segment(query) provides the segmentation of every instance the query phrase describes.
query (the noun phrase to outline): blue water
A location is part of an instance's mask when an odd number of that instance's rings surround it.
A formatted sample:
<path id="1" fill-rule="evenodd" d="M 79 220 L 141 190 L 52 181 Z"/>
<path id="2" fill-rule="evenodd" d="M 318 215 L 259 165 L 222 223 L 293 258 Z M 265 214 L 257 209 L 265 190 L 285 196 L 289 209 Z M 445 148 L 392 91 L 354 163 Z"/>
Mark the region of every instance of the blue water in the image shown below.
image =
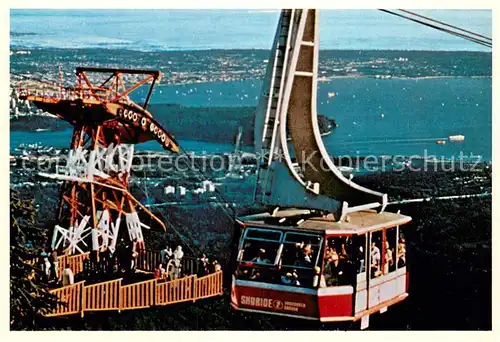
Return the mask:
<path id="1" fill-rule="evenodd" d="M 249 48 L 270 49 L 280 11 L 256 10 L 11 10 L 10 20 L 11 30 L 11 47 L 38 47 L 83 48 L 96 47 L 155 51 L 168 50 L 217 49 L 245 49 Z M 322 49 L 381 49 L 404 50 L 463 50 L 492 51 L 487 48 L 467 41 L 376 10 L 320 10 L 320 44 Z M 417 12 L 491 37 L 492 29 L 492 12 L 488 10 L 418 10 Z"/>
<path id="2" fill-rule="evenodd" d="M 340 127 L 324 140 L 331 154 L 362 155 L 403 155 L 407 156 L 428 154 L 448 157 L 473 154 L 480 155 L 487 160 L 491 160 L 492 126 L 491 122 L 492 102 L 492 86 L 490 77 L 480 78 L 438 78 L 377 80 L 372 78 L 345 78 L 319 83 L 318 98 L 318 113 L 335 119 Z M 186 106 L 208 106 L 219 107 L 256 106 L 260 90 L 261 82 L 253 80 L 249 81 L 159 86 L 153 97 L 155 103 L 174 103 Z M 436 140 L 458 134 L 466 135 L 465 141 L 460 143 L 448 143 L 444 145 L 437 145 Z M 337 92 L 338 96 L 328 99 L 328 92 Z"/>
<path id="3" fill-rule="evenodd" d="M 367 77 L 338 79 L 319 83 L 318 112 L 336 119 L 340 127 L 324 140 L 330 153 L 337 155 L 421 155 L 428 154 L 447 157 L 474 154 L 491 161 L 491 114 L 492 108 L 491 89 L 491 77 L 481 78 L 464 77 L 379 80 Z M 75 47 L 82 48 L 95 47 L 107 49 L 115 48 L 156 51 L 167 50 L 253 48 L 270 49 L 280 11 L 238 10 L 12 10 L 10 18 L 11 30 L 11 47 L 26 48 Z M 321 49 L 336 49 L 489 50 L 461 39 L 373 10 L 320 10 Z M 259 80 L 240 81 L 158 86 L 152 99 L 153 103 L 174 103 L 192 107 L 251 107 L 257 104 L 261 84 Z M 423 10 L 417 12 L 490 36 L 492 23 L 491 11 L 465 10 Z M 40 142 L 61 147 L 68 147 L 71 132 L 44 133 L 11 132 L 11 148 L 23 142 Z M 181 144 L 188 150 L 214 152 L 230 152 L 232 145 L 181 140 Z M 458 134 L 466 135 L 465 142 L 436 145 L 435 140 Z M 158 149 L 157 144 L 150 142 L 137 147 L 145 149 Z M 338 96 L 328 99 L 327 92 L 337 92 Z M 478 66 L 473 60 L 468 59 L 462 63 Z M 68 55 L 66 59 L 70 61 L 81 56 Z M 462 61 L 450 62 L 449 68 Z M 424 59 L 421 64 L 428 65 Z"/>
<path id="4" fill-rule="evenodd" d="M 73 131 L 69 128 L 68 130 L 52 132 L 48 131 L 36 132 L 29 132 L 11 131 L 10 136 L 10 151 L 14 152 L 16 147 L 22 144 L 32 144 L 37 143 L 46 146 L 53 146 L 59 148 L 69 148 L 70 143 Z M 188 151 L 192 151 L 196 153 L 219 153 L 230 152 L 235 148 L 230 144 L 190 140 L 183 140 L 181 139 L 178 141 L 184 150 Z M 150 141 L 148 142 L 137 145 L 136 150 L 147 150 L 158 151 L 162 149 L 156 141 Z"/>
<path id="5" fill-rule="evenodd" d="M 491 78 L 439 78 L 378 80 L 373 78 L 345 78 L 319 83 L 318 100 L 318 113 L 335 119 L 340 127 L 324 139 L 328 151 L 334 155 L 401 155 L 405 156 L 420 155 L 433 155 L 447 158 L 474 155 L 481 155 L 483 160 L 491 160 L 492 124 L 491 120 L 492 104 L 492 89 Z M 193 84 L 181 85 L 160 85 L 152 98 L 154 103 L 172 103 L 187 106 L 235 107 L 235 112 L 238 106 L 256 106 L 261 82 L 254 80 L 247 81 Z M 46 132 L 37 132 L 33 133 L 11 132 L 11 148 L 23 142 L 41 142 L 62 147 L 68 147 L 71 131 L 54 133 Z M 232 150 L 232 145 L 188 140 L 180 140 L 180 144 L 187 150 L 199 152 L 228 152 Z M 459 134 L 465 135 L 465 142 L 437 145 L 436 140 Z M 160 149 L 159 145 L 154 142 L 150 142 L 138 145 L 138 149 Z M 328 99 L 327 92 L 337 92 L 338 96 Z"/>

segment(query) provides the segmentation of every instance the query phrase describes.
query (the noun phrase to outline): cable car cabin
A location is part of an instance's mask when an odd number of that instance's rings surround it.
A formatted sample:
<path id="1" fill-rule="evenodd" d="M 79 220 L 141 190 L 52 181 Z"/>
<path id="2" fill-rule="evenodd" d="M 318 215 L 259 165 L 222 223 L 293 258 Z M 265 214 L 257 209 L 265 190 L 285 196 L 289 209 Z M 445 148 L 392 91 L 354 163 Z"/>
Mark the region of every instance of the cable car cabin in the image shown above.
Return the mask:
<path id="1" fill-rule="evenodd" d="M 405 239 L 400 226 L 409 222 L 411 217 L 388 212 L 362 211 L 350 214 L 346 222 L 335 222 L 327 218 L 292 216 L 289 211 L 273 216 L 254 218 L 243 218 L 238 251 L 236 272 L 233 276 L 231 300 L 234 309 L 328 322 L 362 320 L 362 326 L 367 327 L 369 315 L 378 311 L 383 312 L 390 306 L 408 297 L 408 273 L 406 265 Z"/>

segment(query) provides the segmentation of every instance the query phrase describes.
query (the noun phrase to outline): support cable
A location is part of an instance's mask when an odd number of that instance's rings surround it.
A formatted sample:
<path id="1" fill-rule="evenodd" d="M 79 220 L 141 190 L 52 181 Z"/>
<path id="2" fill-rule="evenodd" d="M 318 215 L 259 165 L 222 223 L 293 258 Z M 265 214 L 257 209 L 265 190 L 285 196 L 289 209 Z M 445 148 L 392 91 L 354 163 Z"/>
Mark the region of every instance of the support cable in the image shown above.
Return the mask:
<path id="1" fill-rule="evenodd" d="M 413 18 L 403 14 L 397 13 L 391 10 L 379 9 L 380 11 L 403 18 L 435 29 L 470 41 L 484 46 L 492 48 L 491 38 L 486 37 L 470 31 L 468 31 L 430 18 L 426 19 L 434 23 L 427 22 L 417 19 Z M 450 27 L 452 27 L 464 32 L 471 32 L 468 34 L 462 33 L 445 28 L 438 25 L 444 25 Z M 480 36 L 485 38 L 476 38 Z M 416 16 L 422 17 L 424 16 L 417 15 Z M 413 12 L 405 11 L 411 13 Z"/>
<path id="2" fill-rule="evenodd" d="M 444 26 L 450 27 L 458 30 L 478 37 L 483 38 L 487 40 L 492 41 L 492 38 L 476 33 L 472 31 L 466 30 L 456 26 L 448 24 L 444 22 L 424 16 L 414 12 L 402 9 L 399 9 L 399 11 L 407 13 L 414 16 L 419 17 L 426 20 L 440 24 Z"/>

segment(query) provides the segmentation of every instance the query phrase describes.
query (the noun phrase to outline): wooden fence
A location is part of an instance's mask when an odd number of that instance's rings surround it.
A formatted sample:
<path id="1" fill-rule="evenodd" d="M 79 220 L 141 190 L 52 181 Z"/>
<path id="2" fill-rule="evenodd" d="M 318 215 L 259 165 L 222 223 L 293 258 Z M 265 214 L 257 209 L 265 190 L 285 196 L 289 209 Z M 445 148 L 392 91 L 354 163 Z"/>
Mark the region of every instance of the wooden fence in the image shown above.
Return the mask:
<path id="1" fill-rule="evenodd" d="M 95 311 L 118 310 L 120 309 L 119 295 L 121 290 L 121 279 L 109 281 L 85 286 L 84 287 L 82 302 L 82 317 L 84 311 Z"/>
<path id="2" fill-rule="evenodd" d="M 193 301 L 195 300 L 193 288 L 197 277 L 196 275 L 190 276 L 162 283 L 156 284 L 156 305 L 166 305 L 188 301 Z"/>
<path id="3" fill-rule="evenodd" d="M 120 292 L 120 310 L 147 308 L 151 306 L 155 305 L 154 296 L 156 284 L 156 279 L 145 281 L 138 283 L 122 286 Z"/>
<path id="4" fill-rule="evenodd" d="M 71 315 L 80 313 L 83 318 L 85 312 L 92 311 L 117 310 L 116 311 L 147 308 L 153 306 L 161 306 L 174 304 L 187 301 L 191 301 L 221 295 L 223 291 L 222 282 L 222 270 L 199 278 L 195 274 L 171 281 L 163 282 L 154 279 L 123 286 L 121 283 L 122 279 L 89 285 L 84 285 L 85 281 L 50 291 L 62 302 L 67 303 L 58 305 L 51 313 L 44 315 L 48 317 Z"/>
<path id="5" fill-rule="evenodd" d="M 218 293 L 219 290 L 222 289 L 222 272 L 217 272 L 212 274 L 196 279 L 195 292 L 194 296 L 198 299 L 206 298 L 211 297 Z"/>
<path id="6" fill-rule="evenodd" d="M 83 312 L 82 309 L 81 300 L 84 289 L 84 281 L 74 284 L 50 291 L 53 294 L 57 296 L 58 300 L 63 303 L 58 304 L 56 308 L 50 313 L 44 316 L 49 317 L 66 315 L 77 314 Z"/>

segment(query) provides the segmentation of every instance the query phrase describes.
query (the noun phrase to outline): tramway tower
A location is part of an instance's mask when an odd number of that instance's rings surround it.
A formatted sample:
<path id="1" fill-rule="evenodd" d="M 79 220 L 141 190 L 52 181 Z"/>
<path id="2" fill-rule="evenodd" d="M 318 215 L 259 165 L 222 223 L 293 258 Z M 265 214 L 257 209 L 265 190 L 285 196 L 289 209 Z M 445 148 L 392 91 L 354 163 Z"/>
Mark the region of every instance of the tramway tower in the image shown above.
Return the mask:
<path id="1" fill-rule="evenodd" d="M 57 219 L 52 238 L 52 248 L 62 247 L 68 254 L 81 253 L 106 247 L 115 248 L 119 234 L 120 227 L 125 223 L 130 240 L 136 239 L 141 244 L 143 240 L 142 229 L 150 227 L 140 220 L 138 213 L 139 208 L 165 229 L 164 223 L 140 203 L 129 191 L 129 182 L 135 144 L 155 139 L 166 150 L 178 153 L 179 147 L 174 138 L 160 125 L 147 108 L 155 84 L 160 81 L 161 72 L 152 70 L 141 70 L 80 67 L 76 69 L 77 83 L 75 87 L 69 88 L 58 85 L 33 88 L 20 87 L 21 96 L 34 103 L 37 107 L 70 123 L 74 127 L 66 166 L 63 172 L 43 173 L 39 175 L 62 181 Z M 144 103 L 140 105 L 131 100 L 129 95 L 143 85 L 149 86 Z"/>
<path id="2" fill-rule="evenodd" d="M 382 212 L 387 204 L 387 195 L 360 186 L 345 178 L 333 162 L 325 148 L 319 129 L 317 115 L 317 92 L 319 41 L 319 28 L 317 10 L 283 10 L 281 14 L 255 118 L 254 137 L 255 152 L 260 156 L 260 160 L 255 197 L 256 202 L 275 206 L 314 209 L 337 214 L 338 220 L 349 212 L 377 208 Z"/>

